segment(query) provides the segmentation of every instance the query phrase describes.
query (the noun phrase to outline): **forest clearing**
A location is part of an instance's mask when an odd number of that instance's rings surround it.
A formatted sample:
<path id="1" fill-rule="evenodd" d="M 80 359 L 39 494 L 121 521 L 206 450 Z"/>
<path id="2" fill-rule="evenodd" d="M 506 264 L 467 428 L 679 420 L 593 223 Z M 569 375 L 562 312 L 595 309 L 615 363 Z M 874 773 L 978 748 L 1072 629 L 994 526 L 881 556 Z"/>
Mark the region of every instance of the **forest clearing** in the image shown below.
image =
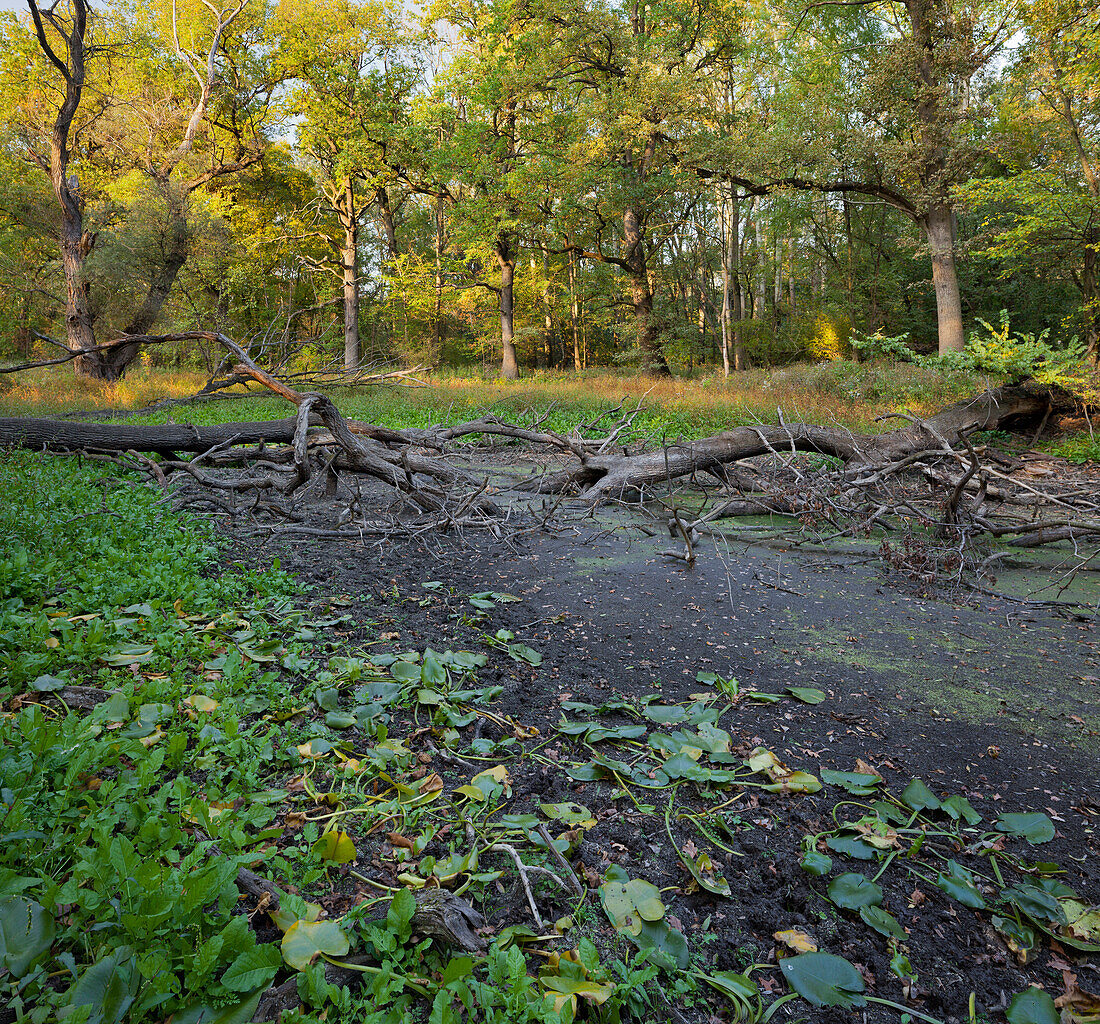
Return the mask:
<path id="1" fill-rule="evenodd" d="M 1100 587 L 1100 291 L 1100 30 L 1083 0 L 919 0 L 618 2 L 190 0 L 25 2 L 0 8 L 0 1024 L 478 1024 L 792 1023 L 1073 1024 L 1100 1023 Z"/>

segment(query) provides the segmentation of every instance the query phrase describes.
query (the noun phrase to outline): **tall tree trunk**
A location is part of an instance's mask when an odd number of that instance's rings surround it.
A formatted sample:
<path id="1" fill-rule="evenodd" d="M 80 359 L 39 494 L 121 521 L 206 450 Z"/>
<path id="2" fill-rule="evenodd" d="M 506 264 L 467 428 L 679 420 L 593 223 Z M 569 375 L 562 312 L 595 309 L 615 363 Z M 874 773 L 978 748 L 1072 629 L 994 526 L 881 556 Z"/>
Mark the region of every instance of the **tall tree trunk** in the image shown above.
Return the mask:
<path id="1" fill-rule="evenodd" d="M 729 240 L 732 234 L 729 224 L 729 219 L 725 199 L 719 186 L 717 191 L 720 233 L 722 244 L 722 302 L 720 316 L 720 350 L 724 376 L 728 378 L 730 374 L 730 261 L 730 249 Z"/>
<path id="2" fill-rule="evenodd" d="M 623 214 L 624 246 L 629 277 L 631 297 L 635 320 L 637 344 L 644 370 L 668 375 L 669 367 L 659 344 L 659 331 L 654 319 L 653 294 L 649 278 L 645 247 L 643 219 L 635 208 L 627 206 Z"/>
<path id="3" fill-rule="evenodd" d="M 379 220 L 383 230 L 384 241 L 382 259 L 383 273 L 389 277 L 389 287 L 396 290 L 391 291 L 394 310 L 395 334 L 399 320 L 404 339 L 405 352 L 409 353 L 409 318 L 404 294 L 398 282 L 398 246 L 394 214 L 390 202 L 388 191 L 384 186 L 378 189 L 376 193 Z"/>
<path id="4" fill-rule="evenodd" d="M 83 199 L 80 195 L 76 175 L 72 176 L 54 188 L 62 206 L 60 233 L 60 246 L 66 290 L 66 336 L 69 349 L 85 351 L 96 347 L 88 284 L 84 270 L 94 239 L 83 229 Z M 99 379 L 112 379 L 100 352 L 80 357 L 75 361 L 77 372 Z"/>
<path id="5" fill-rule="evenodd" d="M 946 123 L 949 119 L 943 108 L 946 92 L 942 69 L 937 66 L 937 33 L 943 29 L 932 25 L 937 10 L 932 0 L 904 0 L 916 53 L 916 68 L 922 87 L 916 105 L 920 147 L 916 170 L 922 184 L 939 193 L 918 220 L 926 233 L 930 248 L 937 313 L 939 354 L 962 351 L 965 345 L 960 294 L 955 261 L 955 227 L 953 209 L 943 181 L 948 181 L 948 158 L 949 146 Z M 944 38 L 938 49 L 950 46 L 954 39 Z"/>
<path id="6" fill-rule="evenodd" d="M 850 309 L 854 306 L 855 276 L 855 251 L 851 207 L 846 194 L 842 196 L 846 251 L 845 284 L 846 300 Z"/>
<path id="7" fill-rule="evenodd" d="M 508 234 L 502 231 L 497 237 L 494 248 L 501 271 L 500 298 L 502 354 L 501 375 L 505 380 L 515 380 L 519 378 L 517 355 L 514 343 L 514 284 L 515 256 Z"/>
<path id="8" fill-rule="evenodd" d="M 343 280 L 344 330 L 344 370 L 355 370 L 360 363 L 358 252 L 358 213 L 356 209 L 353 183 L 350 179 L 346 181 L 339 209 L 340 219 L 345 233 L 341 256 Z"/>
<path id="9" fill-rule="evenodd" d="M 65 84 L 65 93 L 51 132 L 48 161 L 35 157 L 48 175 L 60 209 L 59 241 L 66 292 L 66 336 L 69 348 L 75 351 L 86 351 L 95 347 L 93 322 L 84 267 L 94 240 L 83 228 L 84 201 L 76 175 L 69 176 L 69 132 L 81 99 L 85 76 L 85 40 L 89 10 L 86 0 L 73 0 L 71 25 L 61 25 L 53 6 L 42 11 L 33 0 L 28 0 L 38 43 L 43 53 L 60 73 Z M 94 377 L 104 376 L 102 358 L 97 353 L 79 357 L 76 361 L 76 371 Z M 49 21 L 66 45 L 61 57 L 54 51 L 46 34 L 43 18 Z"/>
<path id="10" fill-rule="evenodd" d="M 778 321 L 778 310 L 782 300 L 782 267 L 783 245 L 781 234 L 776 226 L 775 228 L 774 251 L 773 305 L 773 320 Z"/>
<path id="11" fill-rule="evenodd" d="M 766 311 L 765 306 L 767 254 L 763 226 L 763 203 L 757 203 L 754 218 L 754 226 L 756 253 L 758 262 L 754 293 L 753 313 L 754 319 L 764 319 Z"/>
<path id="12" fill-rule="evenodd" d="M 438 198 L 436 203 L 435 218 L 435 237 L 434 241 L 435 259 L 435 278 L 434 282 L 435 296 L 433 331 L 434 340 L 433 349 L 433 360 L 441 360 L 443 343 L 443 319 L 442 314 L 444 278 L 443 280 L 442 257 L 444 245 L 444 215 L 442 198 Z"/>
<path id="13" fill-rule="evenodd" d="M 577 289 L 576 266 L 575 254 L 570 250 L 568 273 L 570 293 L 570 312 L 573 340 L 573 361 L 575 371 L 579 373 L 583 368 L 581 348 L 580 323 L 580 302 Z"/>
<path id="14" fill-rule="evenodd" d="M 954 218 L 952 208 L 946 203 L 939 203 L 930 208 L 923 221 L 931 252 L 933 280 L 936 300 L 939 344 L 937 349 L 941 355 L 950 352 L 962 352 L 965 346 L 961 300 L 955 261 L 954 230 Z"/>
<path id="15" fill-rule="evenodd" d="M 1086 318 L 1086 337 L 1088 353 L 1094 362 L 1100 362 L 1100 296 L 1098 296 L 1098 249 L 1100 249 L 1100 232 L 1094 227 L 1086 233 L 1081 280 L 1082 300 Z"/>
<path id="16" fill-rule="evenodd" d="M 143 302 L 124 329 L 124 334 L 137 335 L 148 334 L 156 322 L 176 280 L 189 255 L 190 235 L 187 222 L 187 209 L 186 196 L 168 196 L 169 221 L 168 228 L 168 242 L 163 261 L 154 268 Z M 140 351 L 140 346 L 127 344 L 103 353 L 104 376 L 112 380 L 121 379 Z M 171 189 L 171 182 L 163 181 L 161 185 L 166 189 Z"/>
<path id="17" fill-rule="evenodd" d="M 542 270 L 543 280 L 542 297 L 544 320 L 544 329 L 543 338 L 548 366 L 552 366 L 554 362 L 554 330 L 551 297 L 551 286 L 549 268 L 549 262 L 547 250 L 543 246 L 542 251 Z"/>

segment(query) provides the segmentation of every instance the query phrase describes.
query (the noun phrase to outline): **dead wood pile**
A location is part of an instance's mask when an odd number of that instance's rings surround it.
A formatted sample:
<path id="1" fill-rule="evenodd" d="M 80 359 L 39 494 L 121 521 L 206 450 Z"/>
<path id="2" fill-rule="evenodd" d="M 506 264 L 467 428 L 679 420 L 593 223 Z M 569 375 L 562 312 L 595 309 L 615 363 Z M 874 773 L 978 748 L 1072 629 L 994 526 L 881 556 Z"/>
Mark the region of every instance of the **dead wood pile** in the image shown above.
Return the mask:
<path id="1" fill-rule="evenodd" d="M 976 442 L 976 433 L 1024 425 L 1049 415 L 1051 396 L 1040 388 L 1021 386 L 992 389 L 922 420 L 905 414 L 901 428 L 862 436 L 839 427 L 783 422 L 736 427 L 708 438 L 653 447 L 638 446 L 632 427 L 640 407 L 625 412 L 620 408 L 567 434 L 508 423 L 491 416 L 448 427 L 396 430 L 346 419 L 328 396 L 300 392 L 261 369 L 238 344 L 218 333 L 206 336 L 230 354 L 234 377 L 257 380 L 298 408 L 295 416 L 280 420 L 203 426 L 184 425 L 128 426 L 46 419 L 0 419 L 0 445 L 98 453 L 124 458 L 153 477 L 177 505 L 207 505 L 235 514 L 301 522 L 302 496 L 322 486 L 331 499 L 341 479 L 374 478 L 397 498 L 384 516 L 352 500 L 330 528 L 288 527 L 306 535 L 357 537 L 483 527 L 499 536 L 511 526 L 516 506 L 505 491 L 574 497 L 590 502 L 653 497 L 687 481 L 714 491 L 719 499 L 706 511 L 689 517 L 671 507 L 667 528 L 684 542 L 679 558 L 694 559 L 694 545 L 724 518 L 765 515 L 790 517 L 825 538 L 920 527 L 940 545 L 923 572 L 960 572 L 983 540 L 982 565 L 1003 557 L 988 542 L 1009 540 L 1017 549 L 1067 540 L 1077 546 L 1100 538 L 1100 505 L 1093 480 L 1069 476 L 1034 481 L 1023 461 Z M 512 483 L 495 485 L 455 457 L 455 441 L 476 435 L 512 439 L 551 456 L 552 467 Z M 899 560 L 902 545 L 884 543 L 884 554 Z M 1080 564 L 1087 564 L 1096 552 L 1083 551 Z"/>

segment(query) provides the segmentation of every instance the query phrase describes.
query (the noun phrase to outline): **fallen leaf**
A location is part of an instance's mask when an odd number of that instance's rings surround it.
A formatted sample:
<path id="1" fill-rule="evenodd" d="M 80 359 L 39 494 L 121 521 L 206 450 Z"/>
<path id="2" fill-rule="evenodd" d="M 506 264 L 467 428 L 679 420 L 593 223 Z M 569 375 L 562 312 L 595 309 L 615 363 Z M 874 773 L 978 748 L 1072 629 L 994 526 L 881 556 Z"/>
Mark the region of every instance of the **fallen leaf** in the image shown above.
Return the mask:
<path id="1" fill-rule="evenodd" d="M 797 953 L 815 952 L 819 949 L 813 938 L 803 931 L 796 929 L 789 929 L 775 932 L 773 938 Z"/>
<path id="2" fill-rule="evenodd" d="M 1062 973 L 1065 992 L 1054 1000 L 1057 1009 L 1069 1008 L 1081 1014 L 1093 1015 L 1100 1014 L 1100 996 L 1084 990 L 1079 987 L 1076 974 L 1068 969 L 1063 969 Z"/>
<path id="3" fill-rule="evenodd" d="M 387 837 L 392 846 L 403 848 L 411 852 L 414 852 L 414 843 L 406 837 L 396 832 L 389 832 Z"/>

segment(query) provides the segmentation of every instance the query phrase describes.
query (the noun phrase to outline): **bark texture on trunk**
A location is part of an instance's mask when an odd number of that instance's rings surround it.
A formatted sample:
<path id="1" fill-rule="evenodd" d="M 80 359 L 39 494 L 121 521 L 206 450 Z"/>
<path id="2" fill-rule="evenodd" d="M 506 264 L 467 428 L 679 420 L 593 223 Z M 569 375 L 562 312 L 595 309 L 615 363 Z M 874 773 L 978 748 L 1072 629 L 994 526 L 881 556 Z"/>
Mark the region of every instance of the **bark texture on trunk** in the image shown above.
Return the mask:
<path id="1" fill-rule="evenodd" d="M 930 209 L 923 220 L 931 252 L 933 281 L 936 299 L 939 349 L 940 354 L 963 351 L 965 344 L 961 299 L 955 260 L 954 217 L 952 209 L 946 204 L 937 204 Z"/>
<path id="2" fill-rule="evenodd" d="M 87 450 L 121 451 L 132 450 L 164 455 L 180 452 L 202 453 L 219 444 L 289 443 L 293 441 L 296 418 L 260 422 L 235 422 L 214 426 L 200 426 L 171 424 L 130 426 L 35 418 L 0 418 L 0 444 L 59 451 Z"/>
<path id="3" fill-rule="evenodd" d="M 579 372 L 583 369 L 580 333 L 580 300 L 577 289 L 576 264 L 575 254 L 570 250 L 569 256 L 568 277 L 570 292 L 570 314 L 572 331 L 574 371 Z"/>
<path id="4" fill-rule="evenodd" d="M 502 353 L 501 376 L 507 380 L 515 380 L 519 378 L 518 360 L 514 342 L 514 286 L 515 256 L 508 234 L 502 232 L 497 239 L 494 247 L 501 273 L 501 281 L 499 294 L 500 306 Z"/>
<path id="5" fill-rule="evenodd" d="M 347 371 L 358 368 L 360 361 L 358 257 L 358 212 L 355 205 L 354 187 L 350 179 L 345 184 L 343 195 L 338 209 L 344 237 L 341 255 L 344 315 L 344 366 Z"/>
<path id="6" fill-rule="evenodd" d="M 42 11 L 34 1 L 28 4 L 39 46 L 52 65 L 60 72 L 64 83 L 64 96 L 50 135 L 48 158 L 34 157 L 48 174 L 60 211 L 59 238 L 61 259 L 66 289 L 66 337 L 70 350 L 85 352 L 95 347 L 94 329 L 84 265 L 94 242 L 83 226 L 84 201 L 76 174 L 69 175 L 69 134 L 82 97 L 86 73 L 86 38 L 89 9 L 85 0 L 73 0 L 71 24 L 61 24 L 53 7 Z M 76 361 L 78 372 L 101 377 L 101 361 L 96 355 L 80 356 Z M 48 20 L 66 45 L 60 56 L 53 50 L 42 19 Z"/>

